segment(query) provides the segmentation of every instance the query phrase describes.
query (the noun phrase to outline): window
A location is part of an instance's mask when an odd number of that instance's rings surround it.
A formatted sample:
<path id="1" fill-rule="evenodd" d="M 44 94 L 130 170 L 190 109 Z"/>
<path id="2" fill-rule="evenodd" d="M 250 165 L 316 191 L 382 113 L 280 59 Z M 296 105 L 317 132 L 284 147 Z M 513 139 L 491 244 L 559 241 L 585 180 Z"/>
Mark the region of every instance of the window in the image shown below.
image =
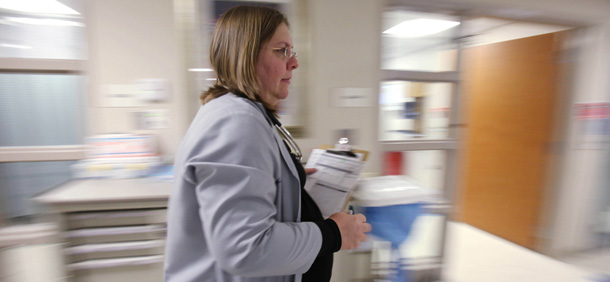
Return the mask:
<path id="1" fill-rule="evenodd" d="M 460 20 L 455 16 L 433 13 L 425 13 L 398 9 L 384 12 L 382 26 L 383 30 L 382 37 L 382 69 L 387 70 L 442 72 L 455 71 L 457 67 L 456 60 L 457 45 L 454 39 Z"/>
<path id="2" fill-rule="evenodd" d="M 84 1 L 75 0 L 66 2 L 70 7 L 61 4 L 64 11 L 53 14 L 2 9 L 0 13 L 0 33 L 4 35 L 0 40 L 0 133 L 0 205 L 0 222 L 14 223 L 23 220 L 27 220 L 39 212 L 38 207 L 29 199 L 35 195 L 71 179 L 70 167 L 74 161 L 85 157 L 84 142 L 85 131 L 86 79 L 83 69 L 84 63 L 87 57 L 85 21 L 79 11 L 83 11 Z"/>
<path id="3" fill-rule="evenodd" d="M 391 81 L 384 81 L 381 85 L 381 90 L 379 99 L 380 140 L 387 141 L 393 141 L 421 139 L 449 139 L 449 119 L 455 84 L 444 82 Z"/>
<path id="4" fill-rule="evenodd" d="M 440 196 L 440 201 L 427 204 L 413 223 L 411 235 L 401 243 L 398 249 L 401 259 L 397 263 L 411 269 L 438 269 L 438 265 L 442 264 L 446 217 L 454 198 L 456 153 L 458 137 L 457 127 L 459 115 L 459 50 L 460 19 L 454 15 L 426 13 L 401 9 L 394 7 L 385 11 L 382 18 L 381 53 L 382 80 L 379 87 L 378 121 L 378 137 L 384 156 L 382 172 L 386 175 L 405 175 L 412 182 L 429 192 Z M 431 276 L 440 275 L 440 269 L 438 273 L 430 272 Z M 418 206 L 412 204 L 404 206 Z"/>
<path id="5" fill-rule="evenodd" d="M 379 116 L 379 140 L 387 158 L 392 155 L 410 156 L 407 160 L 417 157 L 418 161 L 412 162 L 408 170 L 424 172 L 431 163 L 444 169 L 434 174 L 426 181 L 443 187 L 433 187 L 442 190 L 447 200 L 451 201 L 453 184 L 444 180 L 453 177 L 454 158 L 457 141 L 457 128 L 459 113 L 458 103 L 459 99 L 459 69 L 458 58 L 459 50 L 460 18 L 454 15 L 435 13 L 437 14 L 400 9 L 391 9 L 383 13 L 382 21 L 381 50 L 382 81 L 380 85 L 378 112 Z M 402 170 L 392 174 L 409 174 Z M 443 164 L 436 164 L 439 160 Z"/>

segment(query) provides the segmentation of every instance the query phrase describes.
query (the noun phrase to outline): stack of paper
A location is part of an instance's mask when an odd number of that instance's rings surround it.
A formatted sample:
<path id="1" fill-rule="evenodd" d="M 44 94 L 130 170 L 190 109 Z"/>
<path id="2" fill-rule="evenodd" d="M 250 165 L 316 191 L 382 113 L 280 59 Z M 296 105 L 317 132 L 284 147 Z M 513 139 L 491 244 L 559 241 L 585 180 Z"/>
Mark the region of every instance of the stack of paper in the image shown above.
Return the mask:
<path id="1" fill-rule="evenodd" d="M 321 149 L 314 149 L 305 167 L 310 168 L 316 168 L 317 170 L 314 174 L 308 175 L 305 189 L 317 204 L 321 211 L 324 218 L 328 218 L 331 215 L 342 210 L 346 203 L 351 192 L 354 188 L 365 163 L 357 158 L 345 156 L 329 153 Z"/>

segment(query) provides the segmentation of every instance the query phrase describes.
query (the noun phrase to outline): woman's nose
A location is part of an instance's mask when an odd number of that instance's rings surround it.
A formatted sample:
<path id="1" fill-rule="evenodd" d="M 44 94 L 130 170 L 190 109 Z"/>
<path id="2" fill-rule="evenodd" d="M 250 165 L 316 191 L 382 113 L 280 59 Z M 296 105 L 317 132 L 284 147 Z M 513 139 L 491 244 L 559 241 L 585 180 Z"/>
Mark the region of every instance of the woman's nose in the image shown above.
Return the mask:
<path id="1" fill-rule="evenodd" d="M 293 70 L 297 68 L 298 68 L 299 64 L 298 65 L 298 60 L 295 55 L 294 57 L 290 58 L 288 62 L 287 67 L 289 70 Z"/>

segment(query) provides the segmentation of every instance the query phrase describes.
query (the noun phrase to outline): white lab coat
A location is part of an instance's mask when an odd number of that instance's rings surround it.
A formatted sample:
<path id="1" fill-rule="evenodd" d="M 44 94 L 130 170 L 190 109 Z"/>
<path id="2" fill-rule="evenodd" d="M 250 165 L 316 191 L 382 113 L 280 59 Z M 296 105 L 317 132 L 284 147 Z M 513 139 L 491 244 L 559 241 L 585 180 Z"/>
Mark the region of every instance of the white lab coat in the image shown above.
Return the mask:
<path id="1" fill-rule="evenodd" d="M 322 242 L 321 230 L 312 222 L 300 222 L 300 186 L 296 169 L 287 149 L 266 115 L 262 105 L 229 93 L 207 103 L 201 107 L 184 138 L 175 161 L 175 182 L 169 201 L 165 272 L 165 280 L 169 282 L 212 281 L 238 281 L 243 282 L 276 281 L 300 281 L 302 273 L 308 270 L 319 252 Z"/>

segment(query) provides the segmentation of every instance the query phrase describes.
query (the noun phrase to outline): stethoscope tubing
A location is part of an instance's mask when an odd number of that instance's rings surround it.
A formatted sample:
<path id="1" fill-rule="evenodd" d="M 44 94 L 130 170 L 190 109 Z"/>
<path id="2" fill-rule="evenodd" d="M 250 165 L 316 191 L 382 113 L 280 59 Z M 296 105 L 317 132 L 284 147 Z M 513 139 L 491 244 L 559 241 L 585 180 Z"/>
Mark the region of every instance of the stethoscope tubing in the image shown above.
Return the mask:
<path id="1" fill-rule="evenodd" d="M 302 159 L 302 153 L 298 145 L 294 139 L 291 135 L 288 130 L 285 129 L 282 125 L 278 124 L 274 124 L 275 127 L 292 152 L 298 159 L 300 162 Z"/>

